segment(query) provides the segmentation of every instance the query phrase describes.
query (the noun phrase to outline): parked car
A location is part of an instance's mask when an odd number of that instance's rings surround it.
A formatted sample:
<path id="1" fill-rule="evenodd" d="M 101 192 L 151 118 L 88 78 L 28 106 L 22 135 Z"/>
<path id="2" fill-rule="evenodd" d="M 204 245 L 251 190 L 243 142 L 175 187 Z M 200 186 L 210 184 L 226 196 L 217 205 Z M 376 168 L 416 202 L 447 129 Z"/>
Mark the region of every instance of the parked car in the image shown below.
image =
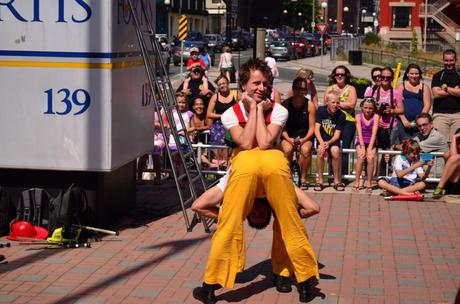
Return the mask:
<path id="1" fill-rule="evenodd" d="M 307 39 L 301 36 L 295 35 L 297 36 L 288 36 L 284 39 L 288 42 L 294 47 L 295 51 L 296 57 L 300 57 L 313 56 L 312 50 Z"/>
<path id="2" fill-rule="evenodd" d="M 317 55 L 321 55 L 321 47 L 322 43 L 321 39 L 321 34 L 319 33 L 314 33 L 313 36 L 314 34 L 315 43 L 317 46 L 317 51 L 318 51 Z M 326 54 L 327 52 L 326 34 L 323 34 L 324 43 L 323 44 L 323 54 Z"/>
<path id="3" fill-rule="evenodd" d="M 248 46 L 249 48 L 253 48 L 254 44 L 254 34 L 250 32 L 244 32 L 242 33 L 244 37 L 247 41 L 248 42 Z"/>
<path id="4" fill-rule="evenodd" d="M 303 34 L 302 32 L 302 36 L 306 38 L 308 42 L 307 44 L 307 48 L 311 49 L 310 53 L 312 54 L 308 56 L 315 56 L 319 54 L 320 54 L 321 46 L 321 44 L 316 41 L 316 36 L 315 38 L 314 34 L 308 32 L 304 32 Z"/>
<path id="5" fill-rule="evenodd" d="M 248 42 L 241 31 L 233 31 L 231 36 L 232 38 L 231 44 L 230 45 L 231 49 L 236 50 L 246 50 L 248 47 Z"/>
<path id="6" fill-rule="evenodd" d="M 207 41 L 208 50 L 212 50 L 215 52 L 222 52 L 222 49 L 224 45 L 224 40 L 223 40 L 221 35 L 219 34 L 207 34 L 203 36 L 208 42 Z"/>
<path id="7" fill-rule="evenodd" d="M 188 33 L 187 38 L 184 42 L 183 63 L 186 64 L 188 59 L 190 55 L 190 49 L 195 47 L 200 49 L 206 46 L 207 46 L 207 39 L 205 39 L 201 33 L 197 32 L 192 32 Z M 181 52 L 181 46 L 180 41 L 176 43 L 176 44 L 172 50 L 173 58 L 173 62 L 176 67 L 180 64 Z"/>
<path id="8" fill-rule="evenodd" d="M 169 66 L 171 62 L 171 46 L 165 34 L 156 34 L 156 38 L 160 43 L 161 52 L 162 56 L 162 60 L 165 65 L 167 73 L 169 74 Z M 159 74 L 159 71 L 156 72 Z"/>
<path id="9" fill-rule="evenodd" d="M 295 58 L 295 52 L 294 47 L 289 41 L 283 40 L 278 40 L 280 41 L 275 41 L 270 45 L 269 49 L 271 52 L 273 57 L 278 60 L 280 59 L 291 60 Z"/>

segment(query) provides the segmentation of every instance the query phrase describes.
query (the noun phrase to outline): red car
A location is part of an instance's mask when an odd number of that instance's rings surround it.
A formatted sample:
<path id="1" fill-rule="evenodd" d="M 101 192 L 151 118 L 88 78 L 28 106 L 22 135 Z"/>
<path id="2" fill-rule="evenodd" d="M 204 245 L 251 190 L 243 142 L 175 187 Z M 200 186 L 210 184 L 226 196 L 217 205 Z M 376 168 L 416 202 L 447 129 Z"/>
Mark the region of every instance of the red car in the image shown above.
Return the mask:
<path id="1" fill-rule="evenodd" d="M 312 50 L 310 44 L 311 44 L 306 38 L 299 36 L 286 36 L 285 40 L 290 43 L 294 46 L 296 56 L 299 57 L 313 56 Z"/>

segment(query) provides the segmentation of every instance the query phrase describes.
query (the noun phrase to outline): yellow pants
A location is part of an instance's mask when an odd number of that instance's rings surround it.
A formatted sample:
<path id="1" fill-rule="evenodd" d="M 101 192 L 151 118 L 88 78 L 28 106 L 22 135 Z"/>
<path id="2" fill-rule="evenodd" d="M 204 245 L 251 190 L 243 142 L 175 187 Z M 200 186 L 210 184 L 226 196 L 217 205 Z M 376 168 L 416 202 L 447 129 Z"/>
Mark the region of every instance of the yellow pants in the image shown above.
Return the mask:
<path id="1" fill-rule="evenodd" d="M 280 275 L 287 276 L 293 271 L 298 282 L 302 282 L 313 276 L 319 278 L 317 263 L 314 253 L 297 210 L 297 199 L 294 191 L 287 159 L 281 151 L 276 149 L 264 150 L 255 148 L 251 150 L 235 150 L 232 159 L 232 169 L 228 184 L 224 193 L 224 200 L 219 212 L 217 230 L 213 237 L 211 250 L 209 256 L 204 278 L 204 282 L 208 284 L 219 284 L 227 288 L 233 288 L 236 274 L 244 269 L 245 257 L 245 248 L 243 226 L 244 220 L 252 208 L 255 197 L 264 190 L 276 217 L 273 227 L 272 266 L 275 273 Z"/>

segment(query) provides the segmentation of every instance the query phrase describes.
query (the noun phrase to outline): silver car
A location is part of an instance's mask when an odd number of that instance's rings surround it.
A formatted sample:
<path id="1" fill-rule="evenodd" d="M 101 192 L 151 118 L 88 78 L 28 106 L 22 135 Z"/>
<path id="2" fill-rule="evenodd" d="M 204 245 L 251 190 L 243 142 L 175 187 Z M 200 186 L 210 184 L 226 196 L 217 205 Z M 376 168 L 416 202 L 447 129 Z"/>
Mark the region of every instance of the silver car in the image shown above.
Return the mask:
<path id="1" fill-rule="evenodd" d="M 224 40 L 223 40 L 221 35 L 219 34 L 207 34 L 203 36 L 208 42 L 207 41 L 208 50 L 212 50 L 215 52 L 222 52 L 222 49 L 224 45 Z"/>
<path id="2" fill-rule="evenodd" d="M 273 41 L 270 45 L 269 49 L 271 52 L 273 57 L 278 60 L 280 59 L 291 60 L 295 58 L 295 54 L 293 45 L 289 42 L 282 40 L 278 41 Z"/>

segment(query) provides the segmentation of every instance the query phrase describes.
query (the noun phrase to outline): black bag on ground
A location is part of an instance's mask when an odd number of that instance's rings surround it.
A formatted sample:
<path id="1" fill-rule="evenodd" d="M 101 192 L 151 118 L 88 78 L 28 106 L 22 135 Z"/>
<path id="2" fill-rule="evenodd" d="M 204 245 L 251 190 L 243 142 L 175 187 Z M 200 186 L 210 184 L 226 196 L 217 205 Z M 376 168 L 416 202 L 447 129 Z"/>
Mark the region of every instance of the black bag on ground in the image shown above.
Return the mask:
<path id="1" fill-rule="evenodd" d="M 31 188 L 22 192 L 16 207 L 16 220 L 22 221 L 26 221 L 31 223 L 35 226 L 47 227 L 49 218 L 49 205 L 52 198 L 49 193 L 45 190 L 40 188 Z"/>
<path id="2" fill-rule="evenodd" d="M 62 227 L 64 232 L 68 232 L 72 231 L 72 224 L 85 225 L 89 226 L 94 225 L 95 219 L 95 214 L 92 208 L 88 204 L 86 193 L 84 189 L 74 184 L 72 184 L 67 190 L 61 191 L 57 197 L 53 199 L 50 205 L 49 234 L 51 236 L 54 230 Z"/>
<path id="3" fill-rule="evenodd" d="M 10 196 L 8 192 L 4 188 L 0 187 L 0 236 L 9 234 L 9 226 L 10 222 L 14 219 L 16 213 L 15 212 L 15 208 Z"/>

